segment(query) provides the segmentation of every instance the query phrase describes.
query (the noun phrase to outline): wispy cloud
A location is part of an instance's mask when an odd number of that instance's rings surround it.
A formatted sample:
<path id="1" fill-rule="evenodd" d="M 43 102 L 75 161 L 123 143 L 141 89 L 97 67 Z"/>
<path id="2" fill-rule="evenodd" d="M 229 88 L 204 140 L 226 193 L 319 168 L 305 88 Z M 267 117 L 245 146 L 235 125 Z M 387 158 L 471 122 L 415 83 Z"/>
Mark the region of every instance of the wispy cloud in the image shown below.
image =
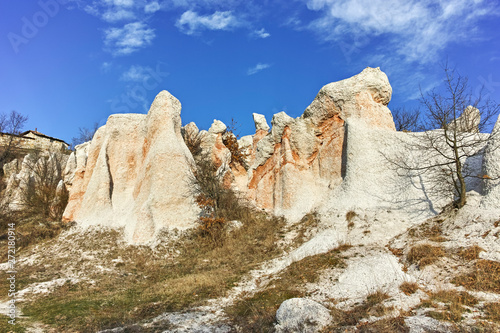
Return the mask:
<path id="1" fill-rule="evenodd" d="M 112 2 L 115 6 L 132 7 L 134 4 L 134 0 L 104 0 L 105 2 L 110 3 Z"/>
<path id="2" fill-rule="evenodd" d="M 135 18 L 135 16 L 134 12 L 129 10 L 120 9 L 118 10 L 109 10 L 103 13 L 102 15 L 102 19 L 107 22 L 112 22 L 110 23 L 126 20 L 130 20 Z"/>
<path id="3" fill-rule="evenodd" d="M 253 31 L 251 35 L 252 36 L 256 38 L 260 38 L 264 39 L 270 37 L 271 35 L 271 34 L 267 32 L 263 27 L 262 29 Z"/>
<path id="4" fill-rule="evenodd" d="M 229 30 L 239 25 L 238 21 L 231 11 L 225 11 L 223 12 L 217 11 L 210 15 L 200 15 L 192 10 L 188 10 L 182 14 L 176 23 L 176 27 L 182 32 L 186 34 L 191 35 L 199 33 L 203 30 Z"/>
<path id="5" fill-rule="evenodd" d="M 98 17 L 107 22 L 113 23 L 124 20 L 133 20 L 137 17 L 136 12 L 136 5 L 133 0 L 102 0 L 98 1 L 93 1 L 83 7 L 84 11 L 94 16 Z"/>
<path id="6" fill-rule="evenodd" d="M 160 4 L 156 1 L 149 3 L 145 5 L 144 10 L 147 13 L 154 13 L 160 10 L 161 8 Z"/>
<path id="7" fill-rule="evenodd" d="M 498 6 L 495 2 L 476 0 L 441 0 L 437 1 L 405 0 L 359 0 L 355 1 L 345 0 L 334 1 L 328 0 L 308 0 L 307 5 L 310 10 L 322 12 L 322 17 L 311 22 L 309 28 L 317 32 L 323 39 L 340 42 L 356 43 L 359 47 L 367 44 L 374 38 L 379 36 L 388 38 L 390 47 L 399 55 L 403 56 L 408 61 L 415 61 L 421 63 L 428 63 L 435 60 L 438 53 L 447 47 L 450 43 L 468 40 L 475 35 L 475 22 L 487 15 L 499 15 Z"/>
<path id="8" fill-rule="evenodd" d="M 259 63 L 253 67 L 252 67 L 247 70 L 247 75 L 253 75 L 261 71 L 270 67 L 272 66 L 269 64 L 263 63 Z"/>
<path id="9" fill-rule="evenodd" d="M 73 0 L 86 12 L 91 15 L 95 16 L 108 23 L 115 24 L 119 22 L 126 23 L 123 28 L 111 27 L 104 30 L 104 43 L 106 49 L 115 55 L 124 55 L 132 53 L 143 47 L 150 45 L 155 35 L 154 30 L 145 23 L 150 16 L 162 8 L 157 0 L 96 0 L 85 2 L 78 0 Z"/>
<path id="10" fill-rule="evenodd" d="M 120 80 L 124 81 L 133 82 L 142 82 L 146 80 L 150 77 L 151 77 L 151 73 L 153 70 L 149 67 L 145 67 L 137 65 L 133 65 L 126 71 L 121 75 Z"/>
<path id="11" fill-rule="evenodd" d="M 154 29 L 150 28 L 143 22 L 136 22 L 132 23 L 128 23 L 121 28 L 109 28 L 104 31 L 104 43 L 108 51 L 109 51 L 114 55 L 126 55 L 137 51 L 151 44 L 155 36 Z"/>
<path id="12" fill-rule="evenodd" d="M 110 70 L 112 66 L 112 63 L 110 62 L 103 62 L 101 65 L 101 71 L 104 73 L 108 73 Z"/>

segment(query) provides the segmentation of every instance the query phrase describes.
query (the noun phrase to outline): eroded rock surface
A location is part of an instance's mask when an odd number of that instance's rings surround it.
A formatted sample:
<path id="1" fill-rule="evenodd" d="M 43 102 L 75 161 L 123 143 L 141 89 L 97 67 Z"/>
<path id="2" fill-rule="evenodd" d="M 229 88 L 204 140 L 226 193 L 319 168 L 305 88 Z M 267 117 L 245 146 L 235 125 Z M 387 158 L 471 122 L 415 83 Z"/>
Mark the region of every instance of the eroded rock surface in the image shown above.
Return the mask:
<path id="1" fill-rule="evenodd" d="M 351 118 L 360 118 L 371 127 L 395 131 L 395 127 L 390 111 L 387 107 L 391 97 L 392 90 L 386 75 L 378 68 L 367 68 L 361 73 L 348 79 L 325 85 L 300 118 L 293 118 L 282 112 L 275 114 L 271 122 L 272 127 L 269 133 L 265 130 L 267 124 L 262 117 L 254 117 L 256 125 L 256 132 L 250 152 L 247 191 L 248 197 L 260 207 L 284 215 L 293 220 L 299 219 L 303 214 L 316 207 L 328 194 L 329 190 L 339 185 L 342 181 L 344 162 L 343 151 L 345 136 L 344 122 Z"/>
<path id="2" fill-rule="evenodd" d="M 485 178 L 483 181 L 483 205 L 487 207 L 500 208 L 500 135 L 500 116 L 495 125 L 490 138 L 485 149 L 483 160 L 483 173 Z"/>
<path id="3" fill-rule="evenodd" d="M 324 86 L 301 117 L 293 118 L 282 112 L 273 116 L 270 129 L 264 115 L 254 114 L 256 134 L 241 138 L 238 142 L 221 121 L 215 120 L 208 131 L 199 131 L 194 122 L 183 127 L 184 135 L 199 136 L 201 140 L 200 151 L 210 154 L 220 174 L 224 174 L 224 183 L 239 191 L 258 207 L 294 220 L 300 219 L 303 215 L 320 205 L 333 189 L 342 183 L 346 159 L 344 153 L 346 132 L 344 122 L 349 119 L 359 119 L 370 127 L 386 131 L 396 131 L 388 106 L 392 90 L 386 75 L 378 68 L 367 68 L 354 77 Z M 110 116 L 106 125 L 100 128 L 89 145 L 78 148 L 70 158 L 64 181 L 70 189 L 70 201 L 64 216 L 66 220 L 74 220 L 84 225 L 100 224 L 113 227 L 125 227 L 129 240 L 137 243 L 146 242 L 163 227 L 182 228 L 192 226 L 197 217 L 198 209 L 190 193 L 188 181 L 193 159 L 181 135 L 180 102 L 164 90 L 157 96 L 147 116 L 138 114 L 123 114 Z M 245 156 L 245 163 L 234 163 L 233 158 L 235 141 Z M 232 147 L 225 146 L 232 141 Z"/>
<path id="4" fill-rule="evenodd" d="M 65 220 L 74 220 L 83 225 L 101 225 L 113 227 L 124 227 L 126 236 L 132 243 L 143 243 L 151 240 L 161 228 L 186 228 L 192 226 L 198 214 L 198 210 L 190 192 L 189 183 L 192 162 L 192 157 L 181 135 L 180 102 L 167 91 L 161 91 L 155 99 L 147 115 L 135 114 L 122 114 L 110 116 L 106 124 L 97 131 L 88 148 L 88 154 L 85 167 L 79 168 L 77 159 L 76 174 L 72 180 L 72 187 L 69 204 L 64 215 Z"/>
<path id="5" fill-rule="evenodd" d="M 328 309 L 320 304 L 312 300 L 303 298 L 293 298 L 285 301 L 281 304 L 276 314 L 276 319 L 278 323 L 276 327 L 276 332 L 318 332 L 322 328 L 329 324 L 332 318 Z"/>

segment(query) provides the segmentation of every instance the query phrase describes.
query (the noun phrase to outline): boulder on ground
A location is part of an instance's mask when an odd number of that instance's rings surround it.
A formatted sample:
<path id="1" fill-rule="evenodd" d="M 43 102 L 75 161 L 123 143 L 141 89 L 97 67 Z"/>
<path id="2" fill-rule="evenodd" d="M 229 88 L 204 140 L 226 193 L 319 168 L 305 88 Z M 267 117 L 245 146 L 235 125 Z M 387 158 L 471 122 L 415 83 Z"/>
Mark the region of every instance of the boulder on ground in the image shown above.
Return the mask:
<path id="1" fill-rule="evenodd" d="M 331 322 L 332 318 L 328 309 L 313 300 L 301 298 L 294 298 L 286 300 L 282 303 L 277 311 L 276 316 L 277 323 L 276 328 L 276 332 L 317 332 L 326 326 Z"/>

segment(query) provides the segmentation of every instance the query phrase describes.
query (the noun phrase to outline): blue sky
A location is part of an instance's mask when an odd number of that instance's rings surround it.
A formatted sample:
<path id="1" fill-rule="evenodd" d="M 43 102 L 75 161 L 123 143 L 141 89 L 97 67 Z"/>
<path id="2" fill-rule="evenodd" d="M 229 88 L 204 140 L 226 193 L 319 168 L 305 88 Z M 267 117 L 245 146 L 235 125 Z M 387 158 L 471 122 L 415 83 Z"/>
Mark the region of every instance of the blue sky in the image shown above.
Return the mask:
<path id="1" fill-rule="evenodd" d="M 500 5 L 499 1 L 459 0 L 417 1 L 413 0 L 276 0 L 272 1 L 232 0 L 2 0 L 0 4 L 0 113 L 15 110 L 30 117 L 26 129 L 38 128 L 39 132 L 71 142 L 80 127 L 91 127 L 94 122 L 104 123 L 109 115 L 115 113 L 145 113 L 157 93 L 165 88 L 181 101 L 183 124 L 194 120 L 201 129 L 208 129 L 214 118 L 228 123 L 234 117 L 242 135 L 254 133 L 252 112 L 263 113 L 270 123 L 273 114 L 284 110 L 293 117 L 300 116 L 323 85 L 355 75 L 368 66 L 381 68 L 388 76 L 393 88 L 393 97 L 389 108 L 418 105 L 419 87 L 425 91 L 439 85 L 444 74 L 440 66 L 446 60 L 468 78 L 474 93 L 484 86 L 484 94 L 500 102 Z"/>

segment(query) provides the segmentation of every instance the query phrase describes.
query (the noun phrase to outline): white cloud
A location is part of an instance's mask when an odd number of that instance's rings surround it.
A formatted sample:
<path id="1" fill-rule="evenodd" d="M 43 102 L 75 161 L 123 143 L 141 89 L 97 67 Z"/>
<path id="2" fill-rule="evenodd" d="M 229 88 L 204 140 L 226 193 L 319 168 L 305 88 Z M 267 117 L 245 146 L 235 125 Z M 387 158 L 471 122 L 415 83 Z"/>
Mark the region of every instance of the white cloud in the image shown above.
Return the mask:
<path id="1" fill-rule="evenodd" d="M 132 7 L 134 4 L 134 0 L 114 0 L 112 1 L 115 6 L 122 7 Z M 106 2 L 110 2 L 109 0 Z"/>
<path id="2" fill-rule="evenodd" d="M 264 39 L 269 37 L 272 35 L 263 28 L 259 30 L 255 30 L 252 34 L 252 36 L 257 37 L 255 38 L 260 38 Z"/>
<path id="3" fill-rule="evenodd" d="M 190 35 L 198 33 L 203 30 L 229 30 L 234 27 L 238 26 L 238 21 L 233 15 L 231 11 L 226 11 L 222 12 L 218 11 L 214 12 L 212 15 L 208 15 L 202 16 L 195 12 L 188 10 L 182 14 L 180 18 L 177 20 L 176 25 L 180 31 L 186 34 Z"/>
<path id="4" fill-rule="evenodd" d="M 136 65 L 132 65 L 126 72 L 124 72 L 120 78 L 123 81 L 142 82 L 147 79 L 151 76 L 152 69 L 149 67 L 145 67 Z"/>
<path id="5" fill-rule="evenodd" d="M 359 0 L 355 1 L 345 0 L 307 0 L 307 5 L 310 10 L 321 11 L 322 17 L 312 22 L 309 27 L 317 32 L 323 39 L 341 42 L 354 43 L 360 46 L 366 44 L 374 37 L 381 36 L 389 38 L 391 48 L 398 54 L 404 56 L 406 60 L 427 63 L 433 61 L 438 53 L 451 43 L 470 39 L 474 24 L 480 18 L 493 13 L 499 14 L 494 8 L 495 3 L 478 0 L 440 0 L 436 1 L 426 0 Z"/>
<path id="6" fill-rule="evenodd" d="M 101 71 L 104 73 L 108 73 L 112 66 L 112 63 L 110 62 L 103 62 L 101 65 Z"/>
<path id="7" fill-rule="evenodd" d="M 120 9 L 115 11 L 113 10 L 109 10 L 103 13 L 102 15 L 102 19 L 107 22 L 115 22 L 125 20 L 130 20 L 135 18 L 135 16 L 134 12 L 127 10 Z"/>
<path id="8" fill-rule="evenodd" d="M 247 71 L 247 75 L 252 75 L 257 73 L 261 71 L 270 67 L 272 65 L 263 63 L 259 63 L 253 67 L 249 68 Z"/>
<path id="9" fill-rule="evenodd" d="M 153 13 L 157 12 L 161 8 L 158 2 L 154 1 L 154 2 L 149 3 L 145 5 L 144 10 L 147 13 Z"/>
<path id="10" fill-rule="evenodd" d="M 149 28 L 144 22 L 135 22 L 133 23 L 129 23 L 123 26 L 123 28 L 110 28 L 105 30 L 104 42 L 107 49 L 115 55 L 126 55 L 137 51 L 140 49 L 150 45 L 155 36 L 154 29 Z"/>

